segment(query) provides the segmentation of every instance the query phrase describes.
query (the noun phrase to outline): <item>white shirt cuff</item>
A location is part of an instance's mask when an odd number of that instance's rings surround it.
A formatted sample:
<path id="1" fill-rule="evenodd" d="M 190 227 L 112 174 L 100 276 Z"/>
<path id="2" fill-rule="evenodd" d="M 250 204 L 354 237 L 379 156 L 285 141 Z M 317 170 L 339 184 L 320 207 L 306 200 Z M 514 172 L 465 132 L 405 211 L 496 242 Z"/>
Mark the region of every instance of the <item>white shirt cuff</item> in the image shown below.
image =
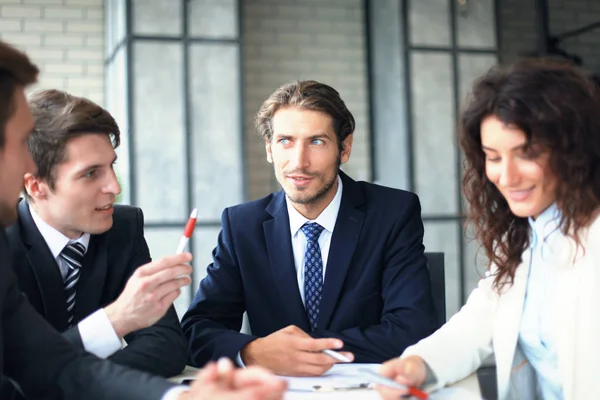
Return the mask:
<path id="1" fill-rule="evenodd" d="M 111 355 L 121 349 L 121 341 L 112 326 L 104 309 L 100 309 L 78 323 L 79 332 L 83 343 L 84 349 L 100 358 L 105 358 Z"/>
<path id="2" fill-rule="evenodd" d="M 182 393 L 189 391 L 189 387 L 184 385 L 180 385 L 182 386 L 176 386 L 170 389 L 162 396 L 161 400 L 177 400 L 179 395 Z"/>
<path id="3" fill-rule="evenodd" d="M 236 359 L 236 363 L 237 363 L 239 367 L 246 368 L 246 367 L 241 357 L 241 352 L 238 352 Z"/>

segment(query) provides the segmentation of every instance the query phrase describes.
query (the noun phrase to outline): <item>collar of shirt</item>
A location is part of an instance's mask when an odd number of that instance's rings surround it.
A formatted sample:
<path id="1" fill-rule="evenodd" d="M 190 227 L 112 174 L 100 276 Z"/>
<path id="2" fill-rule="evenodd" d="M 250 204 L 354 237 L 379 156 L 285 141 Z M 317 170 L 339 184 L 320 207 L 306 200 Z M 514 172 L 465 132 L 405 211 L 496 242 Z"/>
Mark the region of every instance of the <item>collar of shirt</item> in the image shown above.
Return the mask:
<path id="1" fill-rule="evenodd" d="M 338 184 L 336 193 L 333 199 L 330 203 L 315 220 L 311 221 L 317 223 L 330 233 L 333 233 L 333 231 L 339 210 L 340 210 L 343 187 L 341 179 L 338 174 L 337 181 Z M 295 237 L 300 229 L 305 223 L 310 221 L 310 220 L 301 215 L 293 206 L 286 196 L 286 202 L 289 218 L 290 226 L 290 230 L 292 237 Z"/>
<path id="2" fill-rule="evenodd" d="M 48 224 L 35 212 L 33 208 L 29 205 L 29 209 L 32 216 L 33 220 L 42 236 L 47 244 L 54 258 L 57 259 L 64 247 L 71 242 L 78 242 L 82 244 L 87 251 L 90 239 L 90 234 L 85 232 L 82 236 L 75 240 L 69 238 Z"/>
<path id="3" fill-rule="evenodd" d="M 560 219 L 562 214 L 556 203 L 553 203 L 538 216 L 535 220 L 530 216 L 528 219 L 531 229 L 531 240 L 530 247 L 535 248 L 538 244 L 542 245 L 551 234 L 559 230 Z"/>

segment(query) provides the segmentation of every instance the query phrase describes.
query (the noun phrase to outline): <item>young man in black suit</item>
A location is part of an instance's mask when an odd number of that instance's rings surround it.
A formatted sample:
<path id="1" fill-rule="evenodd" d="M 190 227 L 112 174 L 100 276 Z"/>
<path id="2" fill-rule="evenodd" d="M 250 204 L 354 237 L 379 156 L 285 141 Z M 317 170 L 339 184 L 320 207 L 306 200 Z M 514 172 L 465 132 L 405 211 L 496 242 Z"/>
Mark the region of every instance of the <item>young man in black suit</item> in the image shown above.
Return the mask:
<path id="1" fill-rule="evenodd" d="M 222 214 L 222 230 L 207 274 L 182 322 L 189 343 L 191 363 L 200 366 L 209 360 L 225 356 L 236 359 L 238 364 L 265 366 L 279 375 L 321 375 L 337 361 L 320 351 L 340 349 L 356 362 L 377 363 L 401 354 L 405 348 L 433 332 L 436 324 L 423 243 L 423 228 L 418 197 L 413 193 L 353 180 L 339 168 L 350 159 L 355 120 L 335 88 L 315 81 L 300 81 L 283 85 L 267 99 L 257 115 L 257 126 L 264 140 L 267 157 L 283 190 L 258 200 L 228 208 Z M 249 320 L 252 335 L 239 332 L 245 310 Z"/>
<path id="2" fill-rule="evenodd" d="M 226 362 L 220 370 L 214 364 L 208 367 L 191 387 L 176 387 L 162 379 L 100 359 L 72 345 L 53 329 L 31 306 L 19 290 L 13 271 L 11 256 L 4 231 L 0 229 L 0 381 L 16 383 L 28 398 L 92 399 L 172 400 L 201 399 L 245 399 L 280 398 L 286 386 L 261 370 L 235 372 Z M 23 185 L 23 177 L 35 169 L 27 144 L 34 122 L 25 97 L 25 87 L 36 82 L 38 71 L 25 54 L 0 41 L 0 228 L 4 228 L 13 223 L 17 216 L 15 205 Z M 176 286 L 161 292 L 161 286 L 179 276 L 190 273 L 190 268 L 185 264 L 191 260 L 191 254 L 185 253 L 167 258 L 161 263 L 154 264 L 156 270 L 162 270 L 162 274 L 153 274 L 150 270 L 142 279 L 142 286 L 153 287 L 149 294 L 158 298 L 172 296 L 180 289 Z M 3 391 L 4 385 L 0 390 L 0 398 L 7 399 L 10 394 Z"/>
<path id="3" fill-rule="evenodd" d="M 163 288 L 156 298 L 149 295 L 152 288 L 142 285 L 143 277 L 162 272 L 155 266 L 165 263 L 165 259 L 152 263 L 143 232 L 143 214 L 139 208 L 113 204 L 120 190 L 113 166 L 116 161 L 115 149 L 121 140 L 119 128 L 110 113 L 90 100 L 56 90 L 46 90 L 35 93 L 28 101 L 34 118 L 35 128 L 27 141 L 37 172 L 25 174 L 25 199 L 18 204 L 18 221 L 7 230 L 15 270 L 20 287 L 36 310 L 55 328 L 73 343 L 102 358 L 108 357 L 119 364 L 167 377 L 178 374 L 185 366 L 187 358 L 186 340 L 182 332 L 172 303 L 179 293 L 178 287 L 190 283 L 187 275 L 162 284 Z M 121 338 L 126 341 L 127 346 L 121 350 Z"/>

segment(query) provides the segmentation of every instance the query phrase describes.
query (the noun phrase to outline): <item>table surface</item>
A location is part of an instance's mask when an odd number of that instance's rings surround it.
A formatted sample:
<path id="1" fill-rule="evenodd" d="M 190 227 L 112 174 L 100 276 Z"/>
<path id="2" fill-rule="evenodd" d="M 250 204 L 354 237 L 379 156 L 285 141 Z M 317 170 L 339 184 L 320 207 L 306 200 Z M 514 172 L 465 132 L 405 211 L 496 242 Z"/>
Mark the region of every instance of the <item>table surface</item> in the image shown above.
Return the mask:
<path id="1" fill-rule="evenodd" d="M 345 400 L 364 399 L 380 399 L 379 395 L 373 390 L 362 390 L 358 391 L 322 392 L 300 392 L 288 391 L 285 396 L 285 400 L 308 399 L 341 399 Z M 433 394 L 432 398 L 439 399 L 462 399 L 467 400 L 466 396 L 473 399 L 481 399 L 480 391 L 476 374 L 474 373 L 463 379 L 449 386 L 449 388 L 462 390 L 461 392 L 449 391 L 445 393 L 442 391 L 437 395 Z M 172 382 L 180 383 L 185 379 L 194 379 L 199 370 L 197 368 L 186 366 L 183 372 L 176 376 L 169 378 Z"/>

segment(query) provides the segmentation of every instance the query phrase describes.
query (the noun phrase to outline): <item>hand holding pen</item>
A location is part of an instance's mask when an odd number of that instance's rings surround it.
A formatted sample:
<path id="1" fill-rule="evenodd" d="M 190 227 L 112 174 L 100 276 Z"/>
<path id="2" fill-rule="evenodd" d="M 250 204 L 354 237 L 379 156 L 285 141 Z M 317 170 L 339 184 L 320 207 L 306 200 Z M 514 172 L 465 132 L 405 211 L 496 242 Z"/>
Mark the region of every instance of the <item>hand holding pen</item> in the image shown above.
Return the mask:
<path id="1" fill-rule="evenodd" d="M 151 326 L 163 317 L 174 301 L 181 294 L 181 288 L 190 284 L 191 280 L 192 267 L 188 264 L 192 259 L 192 255 L 188 252 L 183 252 L 194 228 L 196 211 L 191 212 L 194 218 L 189 220 L 176 255 L 170 255 L 143 265 L 139 266 L 145 260 L 149 259 L 149 255 L 142 254 L 138 259 L 134 259 L 131 267 L 135 269 L 120 296 L 104 309 L 109 320 L 118 337 L 122 337 L 131 332 Z"/>
<path id="2" fill-rule="evenodd" d="M 297 326 L 290 325 L 265 337 L 257 339 L 247 344 L 241 351 L 241 358 L 246 366 L 259 365 L 269 369 L 278 375 L 287 376 L 320 376 L 341 360 L 344 362 L 353 361 L 353 355 L 348 352 L 332 352 L 331 349 L 339 349 L 343 347 L 343 342 L 336 338 L 313 338 Z"/>
<path id="3" fill-rule="evenodd" d="M 151 326 L 163 317 L 173 302 L 181 294 L 181 288 L 190 284 L 192 269 L 188 263 L 192 260 L 192 254 L 185 252 L 177 255 L 167 256 L 138 267 L 128 280 L 123 291 L 114 302 L 105 307 L 106 314 L 117 336 L 121 338 L 131 332 Z"/>
<path id="4" fill-rule="evenodd" d="M 368 374 L 373 378 L 373 382 L 377 384 L 376 389 L 384 400 L 399 399 L 401 395 L 409 395 L 421 399 L 428 399 L 428 395 L 417 388 L 425 383 L 427 376 L 427 368 L 424 360 L 420 356 L 413 355 L 405 357 L 393 359 L 384 363 L 381 368 L 378 374 L 379 378 L 375 378 L 372 374 Z"/>

